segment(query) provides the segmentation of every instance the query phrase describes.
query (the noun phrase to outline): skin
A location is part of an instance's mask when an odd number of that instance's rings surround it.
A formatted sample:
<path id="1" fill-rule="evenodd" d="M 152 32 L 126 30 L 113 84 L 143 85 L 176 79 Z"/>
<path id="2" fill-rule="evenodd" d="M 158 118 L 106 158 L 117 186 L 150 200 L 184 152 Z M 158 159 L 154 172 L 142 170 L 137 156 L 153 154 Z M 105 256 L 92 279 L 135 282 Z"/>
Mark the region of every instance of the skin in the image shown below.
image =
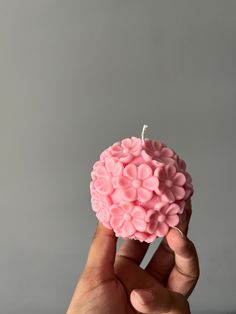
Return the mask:
<path id="1" fill-rule="evenodd" d="M 117 239 L 112 230 L 105 228 L 102 224 L 98 224 L 89 252 L 86 264 L 82 274 L 74 292 L 67 314 L 127 314 L 144 313 L 159 314 L 163 313 L 180 314 L 185 314 L 190 313 L 190 308 L 187 300 L 194 288 L 199 278 L 199 265 L 197 253 L 194 245 L 187 236 L 188 226 L 192 211 L 190 199 L 186 204 L 185 215 L 181 217 L 181 221 L 177 227 L 184 233 L 183 238 L 179 230 L 172 228 L 162 241 L 145 269 L 141 268 L 140 264 L 146 253 L 148 248 L 148 244 L 133 240 L 125 240 L 119 251 L 116 253 L 116 243 Z"/>

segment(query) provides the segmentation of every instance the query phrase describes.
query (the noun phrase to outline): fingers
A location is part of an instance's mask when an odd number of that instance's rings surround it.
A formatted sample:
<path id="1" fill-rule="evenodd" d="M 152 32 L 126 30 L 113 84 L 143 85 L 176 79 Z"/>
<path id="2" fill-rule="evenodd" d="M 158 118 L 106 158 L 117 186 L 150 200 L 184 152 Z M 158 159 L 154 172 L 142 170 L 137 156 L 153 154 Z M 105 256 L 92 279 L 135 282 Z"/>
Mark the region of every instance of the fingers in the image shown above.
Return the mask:
<path id="1" fill-rule="evenodd" d="M 156 278 L 156 279 L 164 284 L 169 275 L 169 274 L 172 269 L 174 265 L 174 256 L 173 252 L 169 247 L 167 242 L 165 238 L 161 241 L 161 242 L 158 248 L 151 259 L 146 267 L 146 271 Z"/>
<path id="2" fill-rule="evenodd" d="M 139 265 L 142 261 L 148 249 L 149 245 L 148 243 L 144 242 L 142 242 L 142 243 L 136 240 L 132 240 L 128 239 L 124 241 L 117 254 L 117 256 L 121 257 L 126 258 L 132 261 L 136 264 Z"/>
<path id="3" fill-rule="evenodd" d="M 186 235 L 187 235 L 190 221 L 192 213 L 192 208 L 191 199 L 189 199 L 186 203 L 184 211 L 182 215 L 180 215 L 180 221 L 178 225 L 176 226 Z"/>
<path id="4" fill-rule="evenodd" d="M 126 288 L 128 296 L 130 294 L 130 300 L 134 308 L 140 313 L 148 313 L 157 314 L 162 313 L 183 314 L 189 314 L 188 308 L 188 304 L 187 299 L 183 296 L 175 292 L 169 290 L 165 288 L 150 275 L 133 262 L 128 259 L 118 256 L 115 262 L 115 271 L 117 276 L 122 283 Z M 150 292 L 151 290 L 151 297 L 147 296 L 148 293 L 140 293 L 144 290 Z"/>
<path id="5" fill-rule="evenodd" d="M 99 222 L 90 248 L 86 265 L 84 270 L 92 269 L 95 273 L 99 272 L 103 276 L 114 274 L 114 265 L 116 250 L 116 245 L 117 239 L 115 236 L 113 231 L 105 227 Z"/>
<path id="6" fill-rule="evenodd" d="M 133 306 L 138 312 L 145 313 L 160 314 L 164 313 L 181 314 L 190 314 L 189 305 L 186 298 L 179 294 L 178 293 L 170 292 L 166 289 L 162 291 L 158 290 L 151 288 L 153 289 L 141 289 L 133 290 L 130 296 L 130 300 Z"/>
<path id="7" fill-rule="evenodd" d="M 194 244 L 186 237 L 182 238 L 178 230 L 172 229 L 167 236 L 167 240 L 169 247 L 174 251 L 175 264 L 169 276 L 168 280 L 167 287 L 172 290 L 182 294 L 187 297 L 190 295 L 198 280 L 199 276 L 199 265 L 197 253 Z"/>
<path id="8" fill-rule="evenodd" d="M 148 264 L 146 268 L 146 271 L 153 275 L 154 277 L 164 284 L 165 284 L 168 277 L 173 267 L 174 267 L 175 259 L 173 251 L 169 248 L 169 247 L 168 243 L 164 237 L 159 246 Z M 187 234 L 190 220 L 192 212 L 191 204 L 191 200 L 188 200 L 186 204 L 184 212 L 181 216 L 180 218 L 180 222 L 177 227 L 185 234 Z"/>
<path id="9" fill-rule="evenodd" d="M 73 313 L 77 312 L 80 307 L 80 302 L 84 295 L 86 295 L 84 291 L 89 291 L 99 286 L 103 282 L 105 282 L 114 279 L 114 264 L 116 248 L 116 238 L 113 231 L 104 227 L 101 223 L 98 223 L 97 227 L 92 243 L 90 247 L 88 256 L 84 271 L 82 273 L 79 281 L 74 292 L 68 312 Z"/>

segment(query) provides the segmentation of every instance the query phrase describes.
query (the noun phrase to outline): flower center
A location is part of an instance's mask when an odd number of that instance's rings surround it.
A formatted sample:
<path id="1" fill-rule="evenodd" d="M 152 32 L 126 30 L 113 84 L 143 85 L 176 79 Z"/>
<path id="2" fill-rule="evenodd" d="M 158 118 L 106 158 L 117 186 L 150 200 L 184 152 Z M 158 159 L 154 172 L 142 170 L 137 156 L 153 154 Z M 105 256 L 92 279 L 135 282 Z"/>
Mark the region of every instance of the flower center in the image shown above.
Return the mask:
<path id="1" fill-rule="evenodd" d="M 126 148 L 124 148 L 123 151 L 123 153 L 128 153 L 130 151 Z"/>
<path id="2" fill-rule="evenodd" d="M 132 184 L 134 188 L 139 188 L 141 185 L 141 181 L 137 179 L 136 179 L 132 181 Z"/>
<path id="3" fill-rule="evenodd" d="M 131 220 L 131 218 L 129 214 L 125 213 L 124 216 L 124 220 L 129 221 Z"/>
<path id="4" fill-rule="evenodd" d="M 158 218 L 158 222 L 164 222 L 166 217 L 164 214 L 159 214 Z"/>
<path id="5" fill-rule="evenodd" d="M 155 151 L 154 154 L 155 157 L 159 157 L 160 156 L 160 152 L 159 151 Z"/>
<path id="6" fill-rule="evenodd" d="M 172 180 L 169 180 L 169 179 L 165 181 L 166 186 L 169 188 L 173 186 L 173 184 Z"/>

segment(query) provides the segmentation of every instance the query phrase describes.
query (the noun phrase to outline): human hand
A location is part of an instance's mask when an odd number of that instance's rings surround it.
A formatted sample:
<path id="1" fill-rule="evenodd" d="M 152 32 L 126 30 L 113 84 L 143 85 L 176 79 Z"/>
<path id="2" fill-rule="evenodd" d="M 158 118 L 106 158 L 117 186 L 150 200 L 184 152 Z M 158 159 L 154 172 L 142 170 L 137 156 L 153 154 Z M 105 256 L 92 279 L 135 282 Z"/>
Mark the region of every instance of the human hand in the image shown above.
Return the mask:
<path id="1" fill-rule="evenodd" d="M 67 314 L 85 314 L 89 313 L 104 314 L 125 314 L 146 313 L 159 314 L 163 313 L 176 314 L 186 314 L 191 313 L 187 299 L 193 290 L 198 280 L 199 274 L 199 264 L 196 250 L 193 243 L 186 237 L 191 213 L 191 201 L 188 201 L 180 223 L 177 227 L 186 235 L 183 238 L 177 229 L 171 229 L 159 246 L 145 269 L 140 268 L 140 264 L 145 255 L 149 244 L 140 242 L 136 240 L 125 240 L 120 250 L 116 253 L 116 238 L 113 231 L 106 228 L 99 223 L 88 255 L 88 257 L 86 265 L 73 295 Z"/>

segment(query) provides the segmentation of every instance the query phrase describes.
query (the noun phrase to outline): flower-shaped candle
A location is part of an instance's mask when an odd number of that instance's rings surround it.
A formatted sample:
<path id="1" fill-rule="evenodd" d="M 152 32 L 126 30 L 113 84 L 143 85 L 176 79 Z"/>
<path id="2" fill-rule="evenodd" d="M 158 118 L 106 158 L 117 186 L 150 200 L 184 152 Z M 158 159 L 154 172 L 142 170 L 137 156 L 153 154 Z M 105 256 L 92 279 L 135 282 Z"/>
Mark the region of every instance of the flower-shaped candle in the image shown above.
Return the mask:
<path id="1" fill-rule="evenodd" d="M 163 143 L 156 140 L 144 139 L 144 131 L 146 126 L 143 127 L 142 138 L 133 137 L 127 138 L 117 142 L 103 151 L 100 156 L 100 160 L 95 162 L 91 174 L 92 180 L 90 184 L 91 199 L 92 209 L 94 210 L 99 221 L 109 228 L 113 229 L 116 235 L 125 238 L 136 239 L 140 241 L 152 242 L 157 237 L 162 237 L 166 235 L 171 227 L 175 227 L 179 222 L 179 217 L 183 213 L 186 200 L 191 197 L 193 190 L 191 175 L 187 172 L 185 162 L 178 156 L 174 150 L 168 147 Z"/>

